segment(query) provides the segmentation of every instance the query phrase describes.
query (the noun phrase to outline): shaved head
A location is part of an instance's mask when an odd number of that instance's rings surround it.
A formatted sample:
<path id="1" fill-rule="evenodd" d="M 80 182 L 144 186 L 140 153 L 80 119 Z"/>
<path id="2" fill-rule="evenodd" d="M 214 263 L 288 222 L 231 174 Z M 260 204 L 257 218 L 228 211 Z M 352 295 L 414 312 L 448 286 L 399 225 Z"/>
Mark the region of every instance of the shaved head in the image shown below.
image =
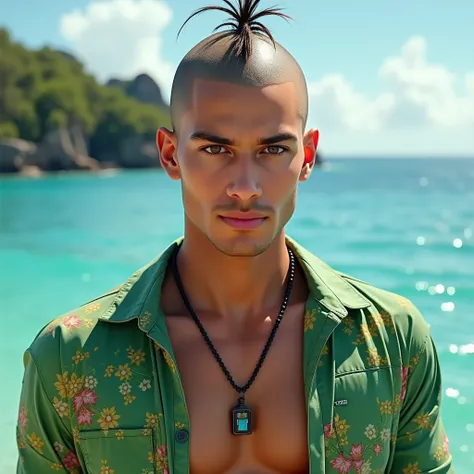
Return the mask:
<path id="1" fill-rule="evenodd" d="M 276 8 L 257 11 L 259 0 L 239 0 L 240 10 L 232 5 L 229 0 L 223 0 L 227 7 L 205 7 L 195 12 L 186 22 L 197 14 L 207 10 L 219 10 L 228 13 L 232 21 L 219 26 L 232 26 L 234 29 L 214 34 L 200 42 L 187 53 L 179 65 L 174 78 L 171 95 L 171 117 L 175 131 L 179 131 L 181 117 L 192 105 L 195 80 L 204 80 L 253 87 L 262 87 L 290 82 L 294 83 L 298 92 L 298 112 L 305 127 L 308 111 L 308 100 L 306 80 L 298 63 L 288 51 L 274 40 L 268 29 L 259 20 L 262 16 L 275 15 L 289 19 Z"/>

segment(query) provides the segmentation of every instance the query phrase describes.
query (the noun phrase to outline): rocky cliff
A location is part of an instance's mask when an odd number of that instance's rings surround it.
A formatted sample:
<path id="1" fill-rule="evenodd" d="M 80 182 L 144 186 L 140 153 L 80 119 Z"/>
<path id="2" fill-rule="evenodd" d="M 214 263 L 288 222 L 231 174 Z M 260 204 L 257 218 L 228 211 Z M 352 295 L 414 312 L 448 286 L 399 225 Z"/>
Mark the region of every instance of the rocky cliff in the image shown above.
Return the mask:
<path id="1" fill-rule="evenodd" d="M 146 74 L 141 74 L 131 81 L 125 81 L 117 79 L 111 79 L 107 82 L 107 86 L 119 88 L 124 91 L 126 95 L 135 99 L 143 103 L 154 105 L 158 107 L 162 107 L 169 110 L 168 104 L 164 101 L 161 90 L 157 83 L 152 78 Z"/>

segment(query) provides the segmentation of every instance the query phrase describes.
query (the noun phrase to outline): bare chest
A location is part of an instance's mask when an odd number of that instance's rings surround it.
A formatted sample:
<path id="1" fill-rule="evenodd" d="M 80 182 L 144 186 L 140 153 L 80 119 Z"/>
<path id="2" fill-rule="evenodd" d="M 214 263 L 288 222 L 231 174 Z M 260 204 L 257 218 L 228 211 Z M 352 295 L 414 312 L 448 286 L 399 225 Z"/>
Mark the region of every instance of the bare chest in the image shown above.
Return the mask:
<path id="1" fill-rule="evenodd" d="M 190 454 L 191 474 L 236 473 L 308 473 L 307 430 L 307 418 L 303 382 L 303 307 L 288 308 L 288 310 L 260 371 L 254 382 L 245 395 L 246 404 L 252 411 L 253 431 L 251 435 L 236 436 L 232 432 L 232 409 L 237 405 L 239 395 L 232 387 L 202 337 L 194 322 L 189 317 L 178 317 L 168 318 L 168 327 L 184 389 L 190 418 L 191 433 Z M 246 384 L 255 367 L 273 325 L 270 321 L 256 331 L 227 331 L 218 326 L 207 325 L 206 329 L 216 349 L 237 385 L 242 386 Z"/>

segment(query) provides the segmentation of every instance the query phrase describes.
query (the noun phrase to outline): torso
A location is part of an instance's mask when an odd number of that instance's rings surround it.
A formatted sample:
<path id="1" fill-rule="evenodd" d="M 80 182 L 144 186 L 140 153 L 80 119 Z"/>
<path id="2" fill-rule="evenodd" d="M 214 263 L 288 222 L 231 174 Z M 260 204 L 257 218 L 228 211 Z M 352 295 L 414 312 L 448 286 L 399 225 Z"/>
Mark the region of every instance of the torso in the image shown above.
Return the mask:
<path id="1" fill-rule="evenodd" d="M 191 432 L 190 441 L 190 474 L 233 474 L 308 473 L 307 428 L 307 418 L 303 379 L 303 328 L 304 300 L 289 305 L 269 353 L 255 382 L 246 394 L 246 403 L 252 410 L 254 419 L 252 435 L 233 436 L 231 425 L 231 411 L 238 401 L 238 395 L 230 385 L 206 344 L 193 320 L 186 314 L 167 315 L 167 324 L 185 393 L 190 419 Z M 266 320 L 262 317 L 260 326 L 247 329 L 231 327 L 220 319 L 198 314 L 218 352 L 238 385 L 244 385 L 253 371 L 272 328 L 278 309 Z"/>

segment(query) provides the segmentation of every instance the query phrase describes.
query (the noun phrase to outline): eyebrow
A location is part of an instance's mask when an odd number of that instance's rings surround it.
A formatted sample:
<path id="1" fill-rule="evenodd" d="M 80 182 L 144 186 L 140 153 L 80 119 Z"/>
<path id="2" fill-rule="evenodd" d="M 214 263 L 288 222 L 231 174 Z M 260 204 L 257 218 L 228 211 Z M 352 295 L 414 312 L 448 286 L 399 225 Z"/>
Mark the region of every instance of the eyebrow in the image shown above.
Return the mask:
<path id="1" fill-rule="evenodd" d="M 202 131 L 197 131 L 192 134 L 190 138 L 192 140 L 202 140 L 212 142 L 218 144 L 227 146 L 231 146 L 235 145 L 235 141 L 230 139 L 213 134 Z M 286 141 L 291 141 L 295 142 L 298 140 L 297 136 L 291 133 L 280 133 L 273 136 L 259 139 L 259 145 L 270 145 L 281 142 Z"/>

